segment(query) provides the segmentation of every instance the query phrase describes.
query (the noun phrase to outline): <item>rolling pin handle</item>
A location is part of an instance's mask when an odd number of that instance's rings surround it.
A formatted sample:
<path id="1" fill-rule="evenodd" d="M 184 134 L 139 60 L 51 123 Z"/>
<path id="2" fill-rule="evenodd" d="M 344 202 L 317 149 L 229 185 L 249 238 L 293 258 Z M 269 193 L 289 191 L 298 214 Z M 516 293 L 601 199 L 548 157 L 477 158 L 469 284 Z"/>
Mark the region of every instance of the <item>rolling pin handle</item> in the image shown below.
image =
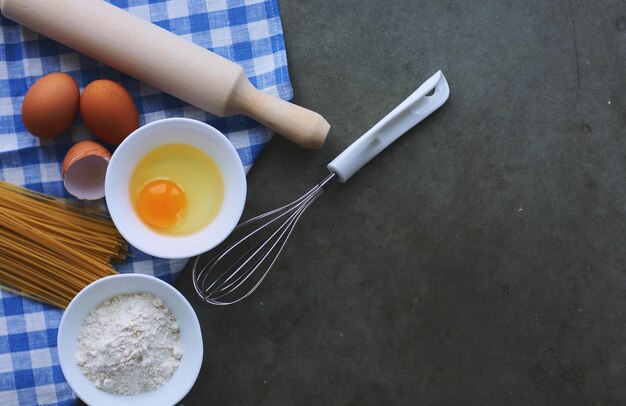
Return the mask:
<path id="1" fill-rule="evenodd" d="M 245 75 L 242 75 L 235 87 L 227 104 L 227 114 L 242 114 L 252 118 L 298 145 L 310 149 L 320 149 L 329 133 L 330 125 L 320 114 L 276 97 L 255 88 L 250 82 Z"/>

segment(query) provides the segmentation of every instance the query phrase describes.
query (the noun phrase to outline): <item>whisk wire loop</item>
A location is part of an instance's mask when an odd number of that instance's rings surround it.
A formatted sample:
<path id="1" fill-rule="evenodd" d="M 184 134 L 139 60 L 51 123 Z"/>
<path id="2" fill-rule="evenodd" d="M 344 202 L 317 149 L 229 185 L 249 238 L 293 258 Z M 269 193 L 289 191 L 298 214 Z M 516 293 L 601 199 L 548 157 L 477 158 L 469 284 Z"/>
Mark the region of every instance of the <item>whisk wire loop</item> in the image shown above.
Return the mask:
<path id="1" fill-rule="evenodd" d="M 217 247 L 207 253 L 197 257 L 193 266 L 193 280 L 196 291 L 203 300 L 213 305 L 228 305 L 236 303 L 246 298 L 256 290 L 266 277 L 284 248 L 295 226 L 304 212 L 323 192 L 331 184 L 336 180 L 336 174 L 332 173 L 302 196 L 291 203 L 252 218 L 238 225 L 231 236 Z M 200 259 L 205 255 L 212 257 L 204 266 L 200 267 Z"/>

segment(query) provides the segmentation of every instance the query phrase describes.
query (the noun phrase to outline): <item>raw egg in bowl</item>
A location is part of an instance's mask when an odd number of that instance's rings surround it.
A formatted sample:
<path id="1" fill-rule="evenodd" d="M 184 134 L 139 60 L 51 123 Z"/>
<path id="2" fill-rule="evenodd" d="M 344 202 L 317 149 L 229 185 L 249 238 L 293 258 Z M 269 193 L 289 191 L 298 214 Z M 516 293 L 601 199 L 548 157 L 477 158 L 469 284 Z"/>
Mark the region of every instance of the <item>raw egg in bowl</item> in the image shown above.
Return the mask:
<path id="1" fill-rule="evenodd" d="M 186 118 L 170 118 L 156 121 L 142 126 L 129 135 L 115 150 L 107 168 L 105 180 L 105 198 L 112 219 L 121 234 L 131 245 L 150 255 L 162 258 L 185 258 L 197 255 L 213 248 L 225 239 L 237 225 L 243 211 L 247 190 L 245 173 L 242 162 L 230 141 L 218 130 L 200 121 Z"/>

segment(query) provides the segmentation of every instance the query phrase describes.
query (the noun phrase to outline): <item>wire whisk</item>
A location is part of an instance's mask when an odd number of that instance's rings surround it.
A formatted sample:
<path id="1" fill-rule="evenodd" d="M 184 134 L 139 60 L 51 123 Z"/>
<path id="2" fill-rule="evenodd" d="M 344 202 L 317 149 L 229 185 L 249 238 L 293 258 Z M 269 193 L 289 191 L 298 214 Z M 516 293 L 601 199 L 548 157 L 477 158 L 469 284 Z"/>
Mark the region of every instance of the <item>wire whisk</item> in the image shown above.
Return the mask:
<path id="1" fill-rule="evenodd" d="M 193 268 L 193 280 L 196 291 L 203 300 L 213 305 L 227 305 L 236 303 L 248 297 L 264 280 L 284 247 L 296 224 L 304 212 L 337 178 L 336 173 L 330 173 L 327 177 L 298 199 L 286 205 L 250 219 L 238 225 L 233 232 L 226 240 L 210 252 L 218 253 L 206 264 L 200 266 L 201 255 L 196 258 Z"/>
<path id="2" fill-rule="evenodd" d="M 397 107 L 328 164 L 329 175 L 300 198 L 284 206 L 253 218 L 238 225 L 230 236 L 214 249 L 196 258 L 192 270 L 193 282 L 197 293 L 205 301 L 214 305 L 228 305 L 236 303 L 250 296 L 265 279 L 285 245 L 295 226 L 306 209 L 331 185 L 336 181 L 345 182 L 365 164 L 394 141 L 441 106 L 449 97 L 449 86 L 440 70 L 430 78 Z M 211 259 L 205 265 L 200 262 L 206 255 Z"/>

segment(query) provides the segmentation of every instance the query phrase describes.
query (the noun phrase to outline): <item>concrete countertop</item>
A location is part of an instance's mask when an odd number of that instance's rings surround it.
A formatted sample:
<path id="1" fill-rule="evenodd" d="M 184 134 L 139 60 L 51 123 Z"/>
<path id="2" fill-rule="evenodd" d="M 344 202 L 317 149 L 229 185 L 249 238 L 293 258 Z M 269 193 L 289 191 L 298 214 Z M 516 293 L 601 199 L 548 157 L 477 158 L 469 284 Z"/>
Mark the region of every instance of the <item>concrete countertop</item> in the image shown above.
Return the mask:
<path id="1" fill-rule="evenodd" d="M 276 135 L 248 176 L 249 192 L 245 218 L 293 201 L 326 175 L 326 164 L 440 68 L 446 75 L 452 96 L 442 108 L 395 143 L 345 184 L 334 185 L 306 212 L 269 277 L 250 298 L 232 307 L 215 307 L 201 302 L 193 291 L 189 266 L 176 283 L 198 312 L 205 340 L 205 361 L 199 378 L 183 405 L 443 405 L 626 404 L 626 2 L 620 0 L 577 1 L 465 1 L 365 0 L 319 1 L 280 1 L 295 102 L 319 112 L 333 125 L 327 141 L 320 151 L 305 151 Z"/>

